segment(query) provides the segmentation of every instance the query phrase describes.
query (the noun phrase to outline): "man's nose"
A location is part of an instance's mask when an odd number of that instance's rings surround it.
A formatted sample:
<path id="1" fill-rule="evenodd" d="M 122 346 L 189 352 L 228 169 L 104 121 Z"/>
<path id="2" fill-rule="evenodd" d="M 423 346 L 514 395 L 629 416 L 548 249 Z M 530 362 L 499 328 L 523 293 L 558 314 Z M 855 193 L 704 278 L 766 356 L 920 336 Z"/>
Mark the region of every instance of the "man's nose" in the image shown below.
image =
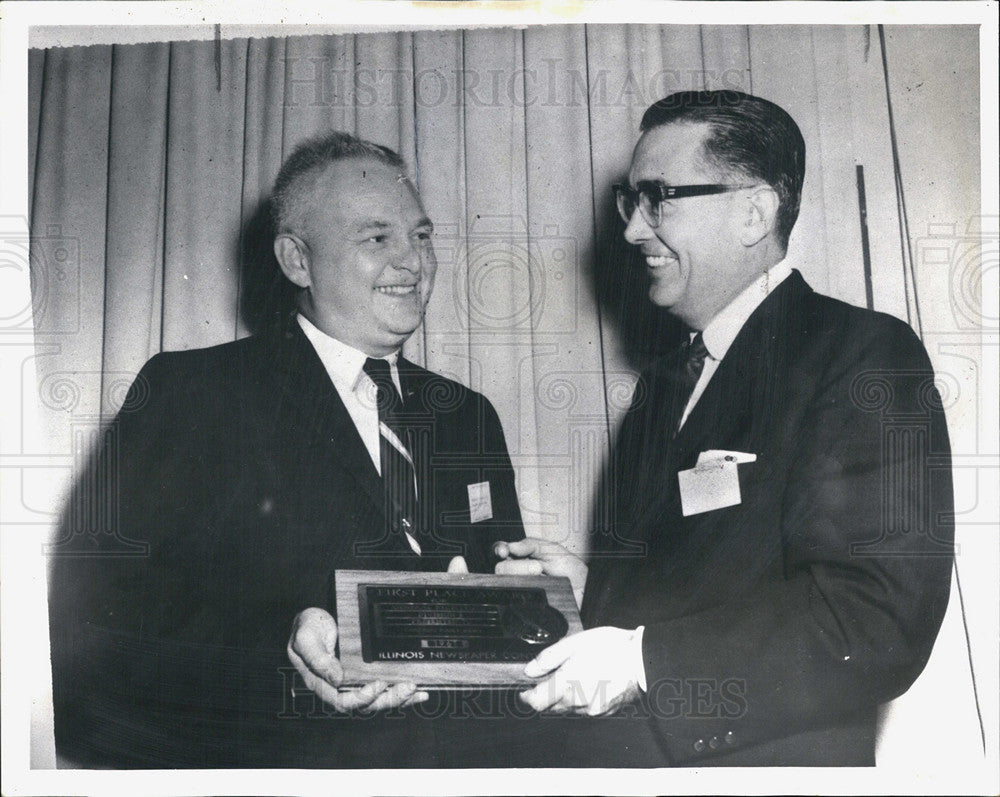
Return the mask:
<path id="1" fill-rule="evenodd" d="M 637 206 L 633 211 L 624 231 L 624 238 L 629 243 L 635 245 L 639 244 L 648 239 L 653 235 L 653 231 Z"/>
<path id="2" fill-rule="evenodd" d="M 422 261 L 420 244 L 412 241 L 408 241 L 404 248 L 399 254 L 395 261 L 395 268 L 408 271 L 414 274 L 419 274 L 422 267 Z"/>

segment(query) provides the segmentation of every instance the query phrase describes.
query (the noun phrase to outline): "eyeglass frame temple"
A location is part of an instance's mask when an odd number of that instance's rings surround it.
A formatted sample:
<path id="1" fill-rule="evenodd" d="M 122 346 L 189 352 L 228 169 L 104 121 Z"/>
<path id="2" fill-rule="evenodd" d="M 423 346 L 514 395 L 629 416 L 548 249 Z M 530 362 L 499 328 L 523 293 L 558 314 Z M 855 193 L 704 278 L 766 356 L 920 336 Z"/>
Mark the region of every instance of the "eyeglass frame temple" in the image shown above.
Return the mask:
<path id="1" fill-rule="evenodd" d="M 657 201 L 661 202 L 670 199 L 719 194 L 756 187 L 759 184 L 706 184 L 679 186 L 669 186 L 652 181 L 640 181 L 639 185 L 654 187 L 659 191 L 660 197 Z M 644 188 L 632 189 L 630 185 L 619 183 L 612 186 L 617 195 L 621 193 L 629 193 L 639 195 L 645 192 Z"/>

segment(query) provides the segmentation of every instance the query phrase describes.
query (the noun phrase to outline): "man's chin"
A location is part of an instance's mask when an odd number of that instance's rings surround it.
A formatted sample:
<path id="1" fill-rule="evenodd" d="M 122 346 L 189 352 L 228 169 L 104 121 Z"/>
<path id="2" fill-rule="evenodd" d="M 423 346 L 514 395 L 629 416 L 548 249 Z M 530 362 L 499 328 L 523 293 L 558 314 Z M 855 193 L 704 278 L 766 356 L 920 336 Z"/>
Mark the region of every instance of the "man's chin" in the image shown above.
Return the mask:
<path id="1" fill-rule="evenodd" d="M 653 279 L 650 285 L 648 293 L 649 298 L 652 303 L 658 306 L 670 310 L 680 300 L 682 292 L 676 285 L 664 285 Z"/>
<path id="2" fill-rule="evenodd" d="M 423 320 L 423 314 L 415 314 L 406 318 L 395 317 L 383 325 L 388 335 L 399 338 L 404 341 L 410 337 L 419 327 Z"/>

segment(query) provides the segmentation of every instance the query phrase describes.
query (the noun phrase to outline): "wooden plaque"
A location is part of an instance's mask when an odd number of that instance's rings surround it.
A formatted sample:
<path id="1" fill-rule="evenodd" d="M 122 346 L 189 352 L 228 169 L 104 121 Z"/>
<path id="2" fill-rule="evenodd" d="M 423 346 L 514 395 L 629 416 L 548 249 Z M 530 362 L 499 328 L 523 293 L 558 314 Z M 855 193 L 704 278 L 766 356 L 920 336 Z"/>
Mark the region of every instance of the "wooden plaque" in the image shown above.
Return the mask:
<path id="1" fill-rule="evenodd" d="M 532 683 L 523 674 L 524 665 L 546 647 L 566 636 L 583 630 L 570 582 L 565 577 L 338 570 L 334 573 L 339 653 L 344 672 L 344 686 L 360 685 L 376 679 L 392 682 L 410 681 L 427 688 L 444 689 L 472 686 L 499 688 Z"/>

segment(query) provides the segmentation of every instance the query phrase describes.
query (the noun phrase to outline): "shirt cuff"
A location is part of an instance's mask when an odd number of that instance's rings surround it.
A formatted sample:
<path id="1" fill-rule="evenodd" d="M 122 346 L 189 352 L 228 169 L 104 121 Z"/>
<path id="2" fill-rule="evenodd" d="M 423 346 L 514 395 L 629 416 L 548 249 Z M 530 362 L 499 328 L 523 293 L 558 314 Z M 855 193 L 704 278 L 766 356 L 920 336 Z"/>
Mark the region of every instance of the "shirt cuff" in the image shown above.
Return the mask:
<path id="1" fill-rule="evenodd" d="M 644 626 L 639 626 L 633 633 L 631 642 L 633 651 L 631 656 L 633 663 L 633 671 L 635 674 L 635 680 L 642 692 L 645 692 L 647 688 L 646 676 L 642 651 L 642 643 L 644 630 Z"/>

